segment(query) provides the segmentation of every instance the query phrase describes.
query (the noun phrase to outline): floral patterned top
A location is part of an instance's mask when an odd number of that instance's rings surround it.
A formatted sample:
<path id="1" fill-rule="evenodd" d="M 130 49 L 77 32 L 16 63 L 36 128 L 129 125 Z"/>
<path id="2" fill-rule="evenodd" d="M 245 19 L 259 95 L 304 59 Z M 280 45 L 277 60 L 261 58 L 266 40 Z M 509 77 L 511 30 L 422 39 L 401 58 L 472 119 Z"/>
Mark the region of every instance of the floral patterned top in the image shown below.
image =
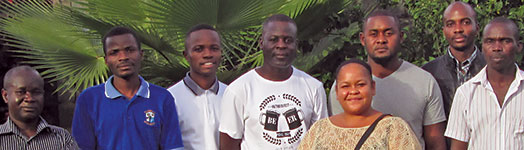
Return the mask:
<path id="1" fill-rule="evenodd" d="M 317 121 L 311 128 L 302 140 L 298 149 L 301 150 L 347 150 L 354 149 L 356 145 L 369 126 L 357 128 L 344 128 L 333 125 L 328 117 L 324 119 Z M 411 128 L 406 122 L 399 117 L 390 117 L 392 116 L 383 118 L 378 124 L 375 129 L 361 147 L 362 150 L 420 150 L 422 149 L 418 140 Z"/>

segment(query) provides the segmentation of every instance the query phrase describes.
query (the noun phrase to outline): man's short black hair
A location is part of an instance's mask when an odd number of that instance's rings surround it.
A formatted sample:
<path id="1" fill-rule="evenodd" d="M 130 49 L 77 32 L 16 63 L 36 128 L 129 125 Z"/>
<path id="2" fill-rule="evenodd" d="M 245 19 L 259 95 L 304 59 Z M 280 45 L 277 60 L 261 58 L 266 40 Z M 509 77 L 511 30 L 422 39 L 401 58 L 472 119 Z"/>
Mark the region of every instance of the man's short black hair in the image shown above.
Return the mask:
<path id="1" fill-rule="evenodd" d="M 212 26 L 208 24 L 198 24 L 193 26 L 192 26 L 188 32 L 186 33 L 185 44 L 185 50 L 187 50 L 188 43 L 187 43 L 191 33 L 201 30 L 210 30 L 214 31 L 218 33 L 218 31 Z"/>
<path id="2" fill-rule="evenodd" d="M 362 30 L 365 30 L 365 27 L 369 18 L 370 18 L 378 16 L 382 16 L 393 17 L 396 24 L 400 32 L 401 28 L 400 21 L 397 15 L 393 11 L 382 9 L 378 9 L 376 10 L 375 10 L 369 14 L 363 19 Z"/>
<path id="3" fill-rule="evenodd" d="M 104 52 L 105 54 L 106 52 L 106 39 L 109 37 L 126 34 L 131 34 L 134 38 L 136 43 L 139 50 L 141 50 L 141 43 L 139 40 L 135 31 L 129 28 L 125 27 L 118 26 L 110 29 L 103 37 L 102 41 Z"/>
<path id="4" fill-rule="evenodd" d="M 512 20 L 505 17 L 499 16 L 500 17 L 496 17 L 490 21 L 486 27 L 491 24 L 496 23 L 500 23 L 507 24 L 513 27 L 512 31 L 516 40 L 521 40 L 520 39 L 520 36 L 519 29 L 518 25 Z M 485 27 L 484 31 L 486 29 Z M 519 41 L 515 41 L 517 42 Z"/>
<path id="5" fill-rule="evenodd" d="M 371 79 L 372 79 L 372 72 L 371 68 L 369 64 L 359 59 L 352 58 L 352 59 L 347 60 L 341 63 L 337 68 L 334 77 L 335 75 L 335 81 L 338 77 L 338 75 L 342 67 L 344 67 L 344 66 L 349 64 L 354 63 L 361 65 L 365 68 L 366 68 L 367 72 L 368 72 Z"/>
<path id="6" fill-rule="evenodd" d="M 287 22 L 291 23 L 297 27 L 296 23 L 293 19 L 286 15 L 282 14 L 275 14 L 271 16 L 266 19 L 263 23 L 263 30 L 264 30 L 268 23 L 271 22 L 279 21 L 280 22 Z"/>

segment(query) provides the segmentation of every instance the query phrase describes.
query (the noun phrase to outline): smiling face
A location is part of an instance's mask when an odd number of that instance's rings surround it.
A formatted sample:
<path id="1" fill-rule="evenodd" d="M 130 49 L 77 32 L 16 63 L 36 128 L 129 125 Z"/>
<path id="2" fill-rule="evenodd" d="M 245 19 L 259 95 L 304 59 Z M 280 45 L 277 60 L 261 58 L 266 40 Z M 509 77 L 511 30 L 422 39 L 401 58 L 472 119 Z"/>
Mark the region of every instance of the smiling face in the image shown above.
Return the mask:
<path id="1" fill-rule="evenodd" d="M 30 122 L 38 119 L 43 109 L 44 101 L 44 81 L 36 71 L 32 70 L 17 70 L 11 74 L 7 82 L 7 86 L 2 89 L 2 96 L 4 100 L 8 105 L 9 112 L 9 116 L 12 120 L 22 122 Z"/>
<path id="2" fill-rule="evenodd" d="M 115 77 L 126 79 L 133 76 L 138 76 L 138 73 L 141 66 L 141 62 L 143 58 L 143 51 L 139 49 L 135 39 L 131 34 L 122 34 L 120 35 L 111 36 L 106 38 L 106 51 L 105 62 Z"/>
<path id="3" fill-rule="evenodd" d="M 389 62 L 392 58 L 396 58 L 397 54 L 400 49 L 402 38 L 402 32 L 399 31 L 399 26 L 394 17 L 388 16 L 375 16 L 367 19 L 364 26 L 364 31 L 360 33 L 360 39 L 361 43 L 365 48 L 368 54 L 368 57 L 372 59 L 376 62 L 381 64 Z"/>
<path id="4" fill-rule="evenodd" d="M 296 33 L 297 29 L 295 25 L 291 22 L 277 21 L 273 21 L 268 23 L 264 27 L 262 37 L 260 44 L 262 47 L 264 58 L 264 66 L 274 68 L 285 69 L 290 67 L 292 63 L 296 56 Z"/>
<path id="5" fill-rule="evenodd" d="M 356 115 L 363 114 L 371 110 L 371 106 L 372 98 L 375 94 L 375 82 L 371 78 L 371 74 L 367 71 L 365 67 L 359 64 L 355 63 L 349 63 L 341 68 L 337 76 L 336 83 L 336 89 L 337 99 L 341 105 L 345 113 Z"/>
<path id="6" fill-rule="evenodd" d="M 215 76 L 218 67 L 219 67 L 221 59 L 221 50 L 220 41 L 218 33 L 212 30 L 203 29 L 196 31 L 192 32 L 189 36 L 186 43 L 186 50 L 184 51 L 184 55 L 186 59 L 190 65 L 190 74 L 196 75 L 197 74 L 203 76 Z"/>
<path id="7" fill-rule="evenodd" d="M 499 71 L 509 68 L 513 68 L 515 61 L 515 55 L 522 50 L 522 44 L 518 42 L 517 36 L 516 38 L 514 33 L 519 32 L 514 25 L 506 23 L 501 23 L 495 22 L 487 25 L 484 30 L 482 40 L 482 48 L 484 53 L 488 68 Z"/>
<path id="8" fill-rule="evenodd" d="M 447 41 L 452 49 L 453 50 L 463 51 L 471 48 L 474 46 L 474 42 L 478 32 L 479 27 L 476 22 L 475 13 L 471 7 L 466 4 L 458 2 L 459 3 L 454 3 L 449 6 L 444 13 L 443 17 L 444 19 L 444 23 L 443 32 Z"/>

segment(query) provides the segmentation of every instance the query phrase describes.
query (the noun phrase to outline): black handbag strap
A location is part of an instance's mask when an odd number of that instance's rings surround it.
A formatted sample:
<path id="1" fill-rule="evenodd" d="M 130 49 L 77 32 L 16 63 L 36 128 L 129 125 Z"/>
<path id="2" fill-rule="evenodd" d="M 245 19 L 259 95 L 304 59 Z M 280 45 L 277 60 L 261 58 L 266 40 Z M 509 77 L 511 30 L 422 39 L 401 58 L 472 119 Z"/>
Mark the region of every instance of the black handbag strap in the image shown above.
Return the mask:
<path id="1" fill-rule="evenodd" d="M 362 136 L 357 144 L 355 148 L 355 150 L 360 150 L 361 147 L 373 131 L 380 120 L 381 120 L 386 116 L 390 116 L 390 114 L 383 114 L 377 118 L 369 127 Z"/>

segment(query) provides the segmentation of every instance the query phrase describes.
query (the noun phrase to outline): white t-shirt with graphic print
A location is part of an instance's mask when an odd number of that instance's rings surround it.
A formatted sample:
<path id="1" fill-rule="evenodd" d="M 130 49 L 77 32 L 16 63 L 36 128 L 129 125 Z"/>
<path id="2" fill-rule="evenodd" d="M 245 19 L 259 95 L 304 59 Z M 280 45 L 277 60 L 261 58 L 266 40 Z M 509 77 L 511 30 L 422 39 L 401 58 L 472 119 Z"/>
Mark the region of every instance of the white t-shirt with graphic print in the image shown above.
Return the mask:
<path id="1" fill-rule="evenodd" d="M 323 118 L 327 117 L 326 96 L 322 83 L 304 72 L 293 67 L 293 73 L 289 79 L 282 81 L 271 81 L 263 78 L 253 69 L 238 78 L 227 87 L 222 100 L 222 105 L 220 119 L 221 121 L 219 131 L 227 134 L 235 139 L 242 139 L 241 147 L 243 150 L 256 149 L 274 150 L 275 149 L 297 149 L 300 141 L 314 122 Z"/>

